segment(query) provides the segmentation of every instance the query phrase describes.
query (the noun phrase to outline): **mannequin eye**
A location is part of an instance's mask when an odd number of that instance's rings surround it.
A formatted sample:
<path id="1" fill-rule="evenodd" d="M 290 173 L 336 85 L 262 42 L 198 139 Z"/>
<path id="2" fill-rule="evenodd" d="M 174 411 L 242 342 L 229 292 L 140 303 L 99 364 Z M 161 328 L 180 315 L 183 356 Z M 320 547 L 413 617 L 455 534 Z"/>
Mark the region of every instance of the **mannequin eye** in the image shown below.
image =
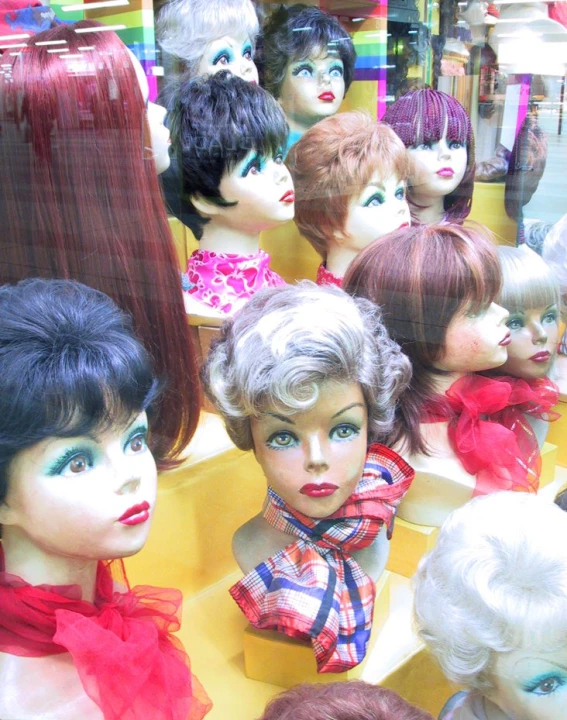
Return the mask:
<path id="1" fill-rule="evenodd" d="M 401 187 L 396 189 L 395 196 L 398 200 L 404 200 L 406 195 L 406 192 L 405 187 Z"/>
<path id="2" fill-rule="evenodd" d="M 430 150 L 432 149 L 434 144 L 433 141 L 426 141 L 428 142 L 424 142 L 417 144 L 411 145 L 411 149 L 418 150 Z"/>
<path id="3" fill-rule="evenodd" d="M 242 55 L 246 60 L 252 61 L 253 57 L 253 52 L 252 47 L 251 45 L 247 45 L 243 48 Z"/>
<path id="4" fill-rule="evenodd" d="M 331 439 L 340 440 L 348 440 L 352 439 L 356 437 L 360 434 L 360 429 L 354 425 L 350 424 L 342 424 L 337 426 L 331 431 L 330 436 Z"/>
<path id="5" fill-rule="evenodd" d="M 549 695 L 555 692 L 565 684 L 565 679 L 558 675 L 551 675 L 546 677 L 537 679 L 531 684 L 523 688 L 527 692 L 542 696 Z"/>
<path id="6" fill-rule="evenodd" d="M 505 325 L 511 330 L 518 330 L 523 328 L 524 324 L 521 318 L 517 317 L 511 317 L 513 318 L 509 318 Z"/>
<path id="7" fill-rule="evenodd" d="M 337 65 L 330 68 L 329 72 L 329 76 L 332 78 L 342 78 L 344 73 L 343 68 Z"/>
<path id="8" fill-rule="evenodd" d="M 249 175 L 257 175 L 261 173 L 264 168 L 265 162 L 264 158 L 256 154 L 246 163 L 240 174 L 241 177 L 243 178 Z"/>
<path id="9" fill-rule="evenodd" d="M 283 431 L 279 431 L 281 432 L 274 433 L 268 440 L 266 444 L 269 448 L 277 450 L 285 449 L 293 446 L 297 444 L 297 439 L 291 432 Z"/>
<path id="10" fill-rule="evenodd" d="M 385 194 L 377 192 L 372 195 L 363 205 L 365 207 L 375 207 L 384 204 L 385 200 Z"/>
<path id="11" fill-rule="evenodd" d="M 547 313 L 543 316 L 542 321 L 543 323 L 548 324 L 554 324 L 557 322 L 558 318 L 558 314 L 556 310 Z"/>
<path id="12" fill-rule="evenodd" d="M 302 64 L 293 69 L 292 75 L 297 77 L 308 78 L 313 77 L 314 71 L 311 65 L 307 64 Z"/>
<path id="13" fill-rule="evenodd" d="M 449 146 L 450 149 L 455 150 L 465 147 L 465 143 L 458 141 L 450 141 Z"/>
<path id="14" fill-rule="evenodd" d="M 276 155 L 274 159 L 274 162 L 279 165 L 282 165 L 284 161 L 283 158 L 283 153 L 280 153 Z"/>
<path id="15" fill-rule="evenodd" d="M 233 60 L 233 56 L 226 50 L 221 50 L 215 57 L 212 62 L 213 66 L 219 65 L 224 66 L 229 65 Z"/>
<path id="16" fill-rule="evenodd" d="M 142 425 L 132 430 L 124 446 L 124 451 L 129 454 L 135 454 L 140 453 L 147 449 L 147 436 L 148 430 L 146 426 Z"/>
<path id="17" fill-rule="evenodd" d="M 71 476 L 81 474 L 94 466 L 94 459 L 92 453 L 88 450 L 74 447 L 68 450 L 60 457 L 59 457 L 48 471 L 48 476 Z"/>

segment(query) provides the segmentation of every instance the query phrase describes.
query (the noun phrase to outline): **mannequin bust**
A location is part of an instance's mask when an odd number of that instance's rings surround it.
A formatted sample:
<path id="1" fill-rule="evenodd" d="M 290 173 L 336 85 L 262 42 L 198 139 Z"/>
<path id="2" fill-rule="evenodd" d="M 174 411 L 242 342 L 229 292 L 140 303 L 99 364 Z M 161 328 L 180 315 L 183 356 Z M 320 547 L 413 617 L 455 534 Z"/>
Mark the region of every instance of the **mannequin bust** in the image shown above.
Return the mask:
<path id="1" fill-rule="evenodd" d="M 264 27 L 265 87 L 281 103 L 290 127 L 289 149 L 309 128 L 320 120 L 337 112 L 353 79 L 356 54 L 352 40 L 337 19 L 317 8 L 301 4 L 295 4 L 287 7 L 282 5 L 269 16 Z"/>
<path id="2" fill-rule="evenodd" d="M 369 298 L 381 306 L 386 327 L 412 361 L 413 373 L 410 387 L 400 396 L 393 430 L 386 442 L 399 451 L 417 471 L 416 479 L 399 509 L 400 518 L 419 524 L 440 525 L 450 512 L 477 494 L 481 494 L 504 488 L 532 491 L 538 488 L 538 469 L 530 464 L 539 458 L 537 443 L 530 435 L 516 435 L 513 429 L 520 425 L 515 409 L 521 398 L 512 395 L 513 381 L 504 377 L 495 381 L 473 375 L 481 371 L 497 368 L 505 363 L 512 332 L 505 326 L 509 312 L 494 302 L 500 294 L 501 274 L 495 247 L 487 234 L 472 229 L 446 225 L 414 227 L 397 231 L 373 243 L 358 255 L 349 268 L 343 286 L 349 293 Z M 528 404 L 532 399 L 529 393 L 520 400 Z M 529 452 L 520 449 L 524 442 L 529 445 Z"/>
<path id="3" fill-rule="evenodd" d="M 156 501 L 157 466 L 148 445 L 148 414 L 157 398 L 159 384 L 154 375 L 150 357 L 133 333 L 130 321 L 105 294 L 71 281 L 35 279 L 0 288 L 0 521 L 2 529 L 0 556 L 0 709 L 1 718 L 113 720 L 120 717 L 186 720 L 190 711 L 202 719 L 210 706 L 205 696 L 193 698 L 188 660 L 180 644 L 169 635 L 170 628 L 179 629 L 180 591 L 136 588 L 130 590 L 121 560 L 138 552 L 146 542 Z"/>
<path id="4" fill-rule="evenodd" d="M 450 95 L 429 88 L 410 91 L 396 100 L 386 111 L 383 120 L 393 128 L 409 151 L 410 169 L 408 196 L 414 220 L 420 223 L 463 223 L 471 209 L 474 184 L 475 157 L 473 132 L 470 120 L 463 106 Z"/>
<path id="5" fill-rule="evenodd" d="M 259 289 L 281 285 L 284 281 L 269 268 L 269 255 L 259 249 L 259 233 L 293 219 L 295 198 L 291 177 L 283 162 L 283 149 L 287 141 L 288 129 L 284 114 L 274 99 L 262 89 L 228 73 L 224 72 L 186 82 L 171 115 L 173 165 L 163 178 L 166 200 L 172 212 L 189 227 L 200 243 L 200 249 L 190 256 L 187 271 L 189 287 L 185 294 L 187 312 L 219 318 L 234 313 Z"/>
<path id="6" fill-rule="evenodd" d="M 365 598 L 384 569 L 388 554 L 387 528 L 394 509 L 411 482 L 413 471 L 394 453 L 375 442 L 391 427 L 396 399 L 409 380 L 409 363 L 382 327 L 378 308 L 367 301 L 350 299 L 336 287 L 318 287 L 306 280 L 295 286 L 265 290 L 255 295 L 236 317 L 222 326 L 220 342 L 211 350 L 202 371 L 206 392 L 224 419 L 230 437 L 241 450 L 253 450 L 269 484 L 264 510 L 238 529 L 233 538 L 233 553 L 246 578 L 231 589 L 231 594 L 253 625 L 314 641 L 315 630 L 300 632 L 304 618 L 288 623 L 285 617 L 254 617 L 247 584 L 259 573 L 269 572 L 272 577 L 309 577 L 310 563 L 334 566 L 338 578 L 345 577 L 342 562 L 355 563 L 349 574 L 360 577 L 360 597 Z M 307 613 L 325 612 L 321 604 L 324 596 L 334 587 L 319 580 L 299 591 L 308 597 Z M 267 606 L 276 607 L 285 616 L 288 599 L 282 599 L 275 586 L 266 590 Z M 343 664 L 336 657 L 321 659 L 315 649 L 320 672 L 347 668 L 358 662 Z M 326 560 L 316 541 L 322 532 L 326 548 L 342 548 Z M 371 508 L 368 504 L 375 481 L 382 488 Z M 337 533 L 344 516 L 357 525 Z M 379 468 L 373 479 L 369 475 L 368 458 L 372 458 L 374 471 Z M 357 496 L 362 504 L 353 508 Z M 373 526 L 365 541 L 361 538 Z M 371 615 L 366 622 L 369 631 Z"/>
<path id="7" fill-rule="evenodd" d="M 133 317 L 135 330 L 154 360 L 157 375 L 168 377 L 168 385 L 152 422 L 152 448 L 164 466 L 175 462 L 190 441 L 199 419 L 200 395 L 194 353 L 184 308 L 177 256 L 155 170 L 168 164 L 168 130 L 163 126 L 164 109 L 147 102 L 147 82 L 140 65 L 113 31 L 99 32 L 100 22 L 83 21 L 58 27 L 32 37 L 21 55 L 5 59 L 12 62 L 11 77 L 0 75 L 0 93 L 5 100 L 0 105 L 0 162 L 5 170 L 0 178 L 0 215 L 2 219 L 3 250 L 0 259 L 0 283 L 15 283 L 26 277 L 73 278 L 104 292 Z M 45 43 L 57 43 L 69 49 L 70 60 L 64 60 Z"/>
<path id="8" fill-rule="evenodd" d="M 340 285 L 346 269 L 358 252 L 378 237 L 410 224 L 410 214 L 406 196 L 406 184 L 408 173 L 407 151 L 398 137 L 387 125 L 373 121 L 370 116 L 360 112 L 347 112 L 326 118 L 315 125 L 292 147 L 286 159 L 294 183 L 296 195 L 295 221 L 300 231 L 324 260 L 319 269 L 317 283 Z"/>
<path id="9" fill-rule="evenodd" d="M 567 614 L 567 560 L 564 550 L 567 539 L 567 517 L 561 509 L 547 499 L 521 493 L 500 492 L 476 499 L 454 512 L 443 526 L 433 551 L 422 560 L 415 578 L 414 612 L 419 633 L 449 679 L 470 690 L 443 719 L 451 720 L 562 720 L 565 715 L 567 637 L 564 619 Z"/>

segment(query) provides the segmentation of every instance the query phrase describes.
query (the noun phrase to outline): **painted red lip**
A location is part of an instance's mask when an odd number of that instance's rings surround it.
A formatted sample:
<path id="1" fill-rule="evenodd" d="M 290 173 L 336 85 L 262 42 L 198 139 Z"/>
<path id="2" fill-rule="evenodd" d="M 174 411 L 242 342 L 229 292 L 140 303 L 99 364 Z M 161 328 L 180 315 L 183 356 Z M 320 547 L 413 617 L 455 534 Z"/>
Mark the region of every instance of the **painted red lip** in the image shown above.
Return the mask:
<path id="1" fill-rule="evenodd" d="M 410 227 L 410 224 L 406 222 L 402 224 L 401 224 L 398 229 L 406 228 Z"/>
<path id="2" fill-rule="evenodd" d="M 145 501 L 145 502 L 133 506 L 126 511 L 118 520 L 120 522 L 127 525 L 136 525 L 144 522 L 148 520 L 150 507 L 149 503 Z"/>
<path id="3" fill-rule="evenodd" d="M 323 93 L 318 96 L 318 99 L 325 102 L 332 102 L 335 100 L 335 96 L 333 92 L 329 91 Z"/>
<path id="4" fill-rule="evenodd" d="M 511 337 L 511 333 L 508 332 L 504 338 L 499 344 L 501 346 L 506 346 L 510 344 L 512 338 Z"/>
<path id="5" fill-rule="evenodd" d="M 300 493 L 308 496 L 317 498 L 331 496 L 339 487 L 329 483 L 324 483 L 322 484 L 306 484 L 300 489 Z"/>
<path id="6" fill-rule="evenodd" d="M 452 178 L 455 174 L 453 169 L 448 167 L 444 167 L 437 171 L 437 173 L 440 177 L 447 178 Z"/>
<path id="7" fill-rule="evenodd" d="M 293 190 L 289 190 L 280 198 L 280 202 L 291 203 L 295 202 L 295 194 Z"/>
<path id="8" fill-rule="evenodd" d="M 543 351 L 538 353 L 537 353 L 530 357 L 531 361 L 544 363 L 549 361 L 551 357 L 551 353 L 548 351 Z"/>

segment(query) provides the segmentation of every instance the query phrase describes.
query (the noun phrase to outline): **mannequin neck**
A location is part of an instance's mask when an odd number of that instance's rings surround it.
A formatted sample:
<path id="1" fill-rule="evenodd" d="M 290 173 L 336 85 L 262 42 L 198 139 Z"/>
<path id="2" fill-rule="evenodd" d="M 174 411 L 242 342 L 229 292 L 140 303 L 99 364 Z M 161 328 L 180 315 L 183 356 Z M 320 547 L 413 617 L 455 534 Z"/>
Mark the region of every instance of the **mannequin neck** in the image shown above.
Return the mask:
<path id="1" fill-rule="evenodd" d="M 303 120 L 290 116 L 285 115 L 290 129 L 290 132 L 295 133 L 299 133 L 301 136 L 307 132 L 318 120 L 310 121 Z"/>
<path id="2" fill-rule="evenodd" d="M 435 393 L 443 395 L 455 382 L 466 375 L 468 373 L 458 372 L 450 372 L 442 375 L 431 373 L 429 375 Z"/>
<path id="3" fill-rule="evenodd" d="M 327 252 L 326 269 L 338 277 L 344 277 L 350 264 L 358 254 L 359 251 L 343 247 L 336 243 L 331 243 Z"/>
<path id="4" fill-rule="evenodd" d="M 486 697 L 483 697 L 483 703 L 486 716 L 488 720 L 510 720 L 509 716 L 504 713 L 499 707 Z"/>
<path id="5" fill-rule="evenodd" d="M 412 204 L 411 207 L 412 215 L 422 224 L 439 224 L 443 219 L 445 214 L 444 205 L 444 196 L 434 197 L 420 195 L 415 193 L 412 188 L 410 200 Z"/>
<path id="6" fill-rule="evenodd" d="M 253 255 L 259 252 L 259 231 L 255 232 L 242 229 L 233 228 L 213 218 L 203 227 L 203 234 L 199 242 L 200 250 L 218 253 L 226 253 L 242 255 Z"/>
<path id="7" fill-rule="evenodd" d="M 18 528 L 11 526 L 3 526 L 2 544 L 5 566 L 5 572 L 18 576 L 31 585 L 80 585 L 82 592 L 82 599 L 94 603 L 98 560 L 66 557 L 50 553 L 40 548 L 30 540 L 28 536 Z"/>

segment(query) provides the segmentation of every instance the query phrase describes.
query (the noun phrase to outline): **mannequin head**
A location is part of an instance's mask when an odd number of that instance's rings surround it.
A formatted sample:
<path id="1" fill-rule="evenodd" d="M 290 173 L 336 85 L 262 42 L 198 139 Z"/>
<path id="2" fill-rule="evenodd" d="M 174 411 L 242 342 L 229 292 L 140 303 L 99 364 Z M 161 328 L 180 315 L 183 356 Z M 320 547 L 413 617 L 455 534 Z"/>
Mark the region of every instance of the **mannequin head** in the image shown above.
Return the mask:
<path id="1" fill-rule="evenodd" d="M 21 55 L 13 59 L 11 83 L 0 75 L 0 93 L 5 98 L 0 108 L 0 162 L 4 170 L 0 182 L 0 214 L 2 218 L 3 250 L 0 262 L 0 282 L 16 282 L 27 277 L 72 278 L 105 292 L 133 316 L 135 330 L 154 360 L 157 375 L 167 377 L 168 385 L 155 420 L 152 447 L 160 461 L 173 460 L 188 443 L 198 422 L 199 396 L 194 356 L 183 304 L 177 258 L 156 174 L 144 99 L 130 53 L 114 32 L 97 32 L 98 22 L 83 21 L 46 31 L 31 38 Z M 50 53 L 46 42 L 56 42 L 69 49 L 69 53 Z"/>
<path id="2" fill-rule="evenodd" d="M 260 720 L 355 720 L 419 720 L 431 720 L 431 715 L 409 704 L 392 690 L 355 680 L 345 682 L 323 683 L 298 685 L 280 694 L 269 702 Z"/>
<path id="3" fill-rule="evenodd" d="M 564 215 L 551 229 L 546 236 L 543 245 L 542 256 L 554 273 L 559 283 L 561 298 L 561 312 L 563 321 L 567 323 L 567 215 Z"/>
<path id="4" fill-rule="evenodd" d="M 494 704 L 504 715 L 496 715 L 487 710 L 488 717 L 511 718 L 515 720 L 561 720 L 564 716 L 567 681 L 567 560 L 564 550 L 567 539 L 567 515 L 548 499 L 524 493 L 506 492 L 479 497 L 452 513 L 441 529 L 435 549 L 421 561 L 415 580 L 414 610 L 419 632 L 450 680 L 481 693 L 491 711 Z"/>
<path id="5" fill-rule="evenodd" d="M 283 164 L 283 149 L 287 141 L 288 127 L 282 111 L 274 99 L 261 88 L 225 72 L 205 78 L 197 78 L 184 84 L 171 115 L 173 151 L 178 163 L 179 177 L 174 179 L 171 190 L 166 187 L 168 202 L 172 191 L 176 196 L 171 204 L 173 210 L 175 202 L 179 205 L 181 218 L 199 240 L 206 232 L 208 223 L 226 228 L 227 232 L 236 231 L 257 235 L 261 231 L 292 219 L 294 214 L 293 187 L 289 173 Z"/>
<path id="6" fill-rule="evenodd" d="M 435 222 L 445 221 L 461 224 L 471 211 L 475 160 L 473 131 L 470 120 L 465 110 L 456 99 L 442 92 L 426 88 L 412 91 L 396 100 L 387 110 L 383 120 L 392 127 L 409 151 L 410 171 L 408 197 L 417 220 L 427 207 L 440 207 Z"/>
<path id="7" fill-rule="evenodd" d="M 559 335 L 560 300 L 558 283 L 551 269 L 537 254 L 526 246 L 516 247 L 499 247 L 498 251 L 503 277 L 502 293 L 498 302 L 509 311 L 510 315 L 506 323 L 511 333 L 511 341 L 507 349 L 509 359 L 497 369 L 499 373 L 520 377 L 527 380 L 539 378 L 548 374 L 556 354 Z"/>
<path id="8" fill-rule="evenodd" d="M 304 132 L 316 122 L 337 112 L 353 78 L 356 53 L 351 38 L 336 19 L 318 8 L 300 4 L 286 7 L 282 5 L 270 15 L 264 27 L 265 86 L 281 104 L 292 130 L 298 132 Z"/>
<path id="9" fill-rule="evenodd" d="M 169 0 L 162 7 L 156 20 L 156 34 L 161 47 L 168 53 L 186 62 L 188 77 L 213 74 L 221 70 L 227 70 L 247 81 L 258 83 L 258 73 L 253 60 L 256 37 L 259 31 L 258 19 L 252 0 Z"/>
<path id="10" fill-rule="evenodd" d="M 311 128 L 291 149 L 286 161 L 293 178 L 296 195 L 295 221 L 299 229 L 326 262 L 330 255 L 344 257 L 347 265 L 357 253 L 375 239 L 409 223 L 410 219 L 405 193 L 408 170 L 407 151 L 397 135 L 387 125 L 373 121 L 369 116 L 359 112 L 347 112 L 325 119 Z"/>
<path id="11" fill-rule="evenodd" d="M 212 349 L 201 371 L 206 392 L 223 417 L 231 439 L 242 450 L 253 449 L 270 485 L 293 507 L 312 517 L 324 517 L 338 509 L 352 492 L 361 476 L 368 444 L 387 434 L 392 423 L 396 399 L 409 381 L 409 363 L 390 339 L 381 322 L 378 308 L 366 300 L 350 298 L 337 288 L 319 287 L 305 280 L 297 285 L 265 290 L 258 292 L 237 315 L 223 324 L 219 341 Z M 316 470 L 339 488 L 328 497 L 313 499 L 300 490 Z"/>
<path id="12" fill-rule="evenodd" d="M 382 308 L 384 322 L 391 336 L 412 361 L 413 373 L 410 389 L 401 398 L 391 442 L 405 439 L 411 452 L 425 451 L 419 430 L 420 407 L 435 393 L 436 378 L 448 377 L 456 379 L 466 373 L 501 366 L 507 359 L 506 347 L 502 343 L 510 333 L 504 325 L 509 313 L 495 303 L 501 288 L 501 273 L 494 244 L 482 230 L 443 225 L 439 226 L 419 226 L 398 230 L 374 242 L 359 254 L 349 267 L 342 286 L 348 293 L 368 298 Z"/>
<path id="13" fill-rule="evenodd" d="M 148 427 L 146 414 L 158 393 L 150 357 L 133 333 L 131 321 L 106 295 L 81 284 L 69 281 L 34 279 L 0 287 L 0 522 L 3 526 L 4 541 L 12 550 L 16 543 L 40 549 L 44 554 L 97 560 L 128 556 L 140 550 L 147 537 L 156 494 L 157 478 L 155 463 L 147 444 Z M 124 512 L 143 501 L 149 504 L 146 512 L 137 515 L 138 523 L 117 522 Z"/>

